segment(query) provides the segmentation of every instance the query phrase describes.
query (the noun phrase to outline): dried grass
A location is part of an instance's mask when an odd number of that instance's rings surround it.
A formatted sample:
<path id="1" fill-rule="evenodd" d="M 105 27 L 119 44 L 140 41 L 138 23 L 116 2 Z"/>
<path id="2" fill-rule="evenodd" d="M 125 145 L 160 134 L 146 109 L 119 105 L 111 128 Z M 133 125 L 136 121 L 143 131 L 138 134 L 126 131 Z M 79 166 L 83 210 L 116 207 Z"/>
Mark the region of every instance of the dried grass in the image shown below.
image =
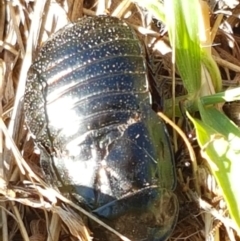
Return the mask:
<path id="1" fill-rule="evenodd" d="M 29 0 L 5 1 L 1 0 L 0 5 L 0 70 L 1 100 L 0 111 L 2 117 L 0 121 L 0 170 L 1 240 L 5 241 L 12 240 L 39 241 L 62 240 L 91 240 L 89 232 L 78 212 L 90 217 L 100 224 L 103 223 L 51 188 L 41 179 L 41 171 L 38 166 L 38 155 L 25 127 L 22 108 L 22 102 L 28 69 L 41 44 L 47 39 L 49 35 L 65 25 L 68 19 L 73 21 L 84 15 L 92 15 L 104 13 L 122 18 L 128 16 L 127 21 L 137 29 L 145 42 L 149 46 L 149 52 L 154 51 L 156 67 L 162 66 L 158 74 L 159 83 L 164 80 L 171 90 L 171 62 L 168 38 L 159 34 L 159 28 L 142 22 L 142 17 L 143 12 L 128 0 L 119 1 L 114 0 L 108 8 L 106 0 L 99 0 L 95 5 L 94 1 L 68 0 L 49 1 L 45 0 L 33 2 Z M 225 214 L 226 208 L 215 182 L 204 163 L 198 161 L 197 175 L 194 183 L 191 169 L 185 166 L 190 161 L 188 152 L 181 157 L 177 167 L 179 185 L 176 190 L 180 203 L 180 211 L 179 222 L 170 240 L 183 240 L 200 241 L 212 238 L 216 240 L 240 240 L 234 233 L 234 224 Z M 238 4 L 234 9 L 223 10 L 212 16 L 212 36 L 215 43 L 212 47 L 214 58 L 221 68 L 224 79 L 222 84 L 226 87 L 238 86 L 240 67 L 240 53 L 239 49 L 240 37 L 230 31 L 240 22 L 235 16 L 239 15 L 240 9 Z M 104 226 L 124 240 L 129 240 L 106 225 Z M 178 95 L 183 92 L 180 79 L 177 83 Z M 170 96 L 171 92 L 165 91 L 165 95 Z M 198 154 L 196 160 L 201 160 Z M 199 190 L 197 194 L 192 190 Z M 66 205 L 59 205 L 60 201 Z"/>

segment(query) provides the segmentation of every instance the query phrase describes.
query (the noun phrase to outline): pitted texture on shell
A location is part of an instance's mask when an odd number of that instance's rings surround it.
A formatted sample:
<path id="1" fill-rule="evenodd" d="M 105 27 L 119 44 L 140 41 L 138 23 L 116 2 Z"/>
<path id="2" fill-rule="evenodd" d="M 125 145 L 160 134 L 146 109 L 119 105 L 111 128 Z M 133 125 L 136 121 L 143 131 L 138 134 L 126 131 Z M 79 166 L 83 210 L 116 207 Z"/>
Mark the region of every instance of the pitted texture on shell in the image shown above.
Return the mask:
<path id="1" fill-rule="evenodd" d="M 178 210 L 177 199 L 171 191 L 175 186 L 176 181 L 172 151 L 165 125 L 158 118 L 151 108 L 144 49 L 132 28 L 116 18 L 110 17 L 92 17 L 81 19 L 57 32 L 43 47 L 29 71 L 26 87 L 24 108 L 26 113 L 26 120 L 30 130 L 35 136 L 42 149 L 41 161 L 43 166 L 47 169 L 54 167 L 57 177 L 65 187 L 69 187 L 79 200 L 101 217 L 115 219 L 117 225 L 127 216 L 125 211 L 132 217 L 137 218 L 139 213 L 147 219 L 151 219 L 151 225 L 144 221 L 140 224 L 146 227 L 141 237 L 134 234 L 137 240 L 163 240 L 168 236 L 175 223 Z M 159 210 L 160 214 L 156 214 L 153 206 L 161 209 L 163 203 L 167 210 Z M 47 151 L 52 158 L 47 158 Z M 118 220 L 117 216 L 124 218 Z M 135 208 L 134 202 L 138 202 Z"/>
<path id="2" fill-rule="evenodd" d="M 58 141 L 62 140 L 65 145 L 68 138 L 73 140 L 73 136 L 82 134 L 91 129 L 96 129 L 116 123 L 124 122 L 132 116 L 134 117 L 139 109 L 138 103 L 146 98 L 149 101 L 146 77 L 146 68 L 143 49 L 133 31 L 127 25 L 115 18 L 86 18 L 63 29 L 50 39 L 44 46 L 38 57 L 32 66 L 29 73 L 25 96 L 26 100 L 30 100 L 31 105 L 26 101 L 25 109 L 29 111 L 27 118 L 28 123 L 31 130 L 38 140 L 42 140 L 47 141 L 48 137 L 44 130 L 44 126 L 42 113 L 44 112 L 44 101 L 41 99 L 46 98 L 49 123 L 48 124 L 54 140 L 58 134 Z M 39 91 L 43 89 L 43 96 L 37 96 L 31 92 Z M 68 129 L 75 123 L 76 127 L 75 131 Z M 35 120 L 39 119 L 40 124 L 36 125 Z M 100 113 L 105 118 L 99 118 Z M 62 125 L 59 123 L 62 118 Z M 37 80 L 40 82 L 33 84 Z"/>

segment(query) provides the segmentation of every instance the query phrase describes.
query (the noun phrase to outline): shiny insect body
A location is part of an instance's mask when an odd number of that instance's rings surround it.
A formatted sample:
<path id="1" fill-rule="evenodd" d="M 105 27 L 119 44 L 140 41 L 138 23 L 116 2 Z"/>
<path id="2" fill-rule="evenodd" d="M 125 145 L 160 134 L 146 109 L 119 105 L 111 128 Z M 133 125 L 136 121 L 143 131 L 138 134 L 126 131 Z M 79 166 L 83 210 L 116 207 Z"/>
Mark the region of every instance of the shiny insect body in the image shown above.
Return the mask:
<path id="1" fill-rule="evenodd" d="M 49 182 L 69 192 L 80 204 L 120 232 L 133 240 L 148 240 L 155 241 L 165 240 L 171 233 L 176 223 L 178 212 L 178 201 L 173 192 L 176 180 L 172 148 L 165 124 L 161 120 L 152 109 L 145 52 L 141 42 L 132 28 L 124 22 L 116 18 L 102 16 L 100 17 L 86 17 L 66 26 L 47 41 L 29 70 L 26 88 L 24 105 L 27 125 L 33 134 L 41 152 L 40 158 L 42 167 Z M 115 240 L 114 236 L 108 236 L 105 240 Z"/>

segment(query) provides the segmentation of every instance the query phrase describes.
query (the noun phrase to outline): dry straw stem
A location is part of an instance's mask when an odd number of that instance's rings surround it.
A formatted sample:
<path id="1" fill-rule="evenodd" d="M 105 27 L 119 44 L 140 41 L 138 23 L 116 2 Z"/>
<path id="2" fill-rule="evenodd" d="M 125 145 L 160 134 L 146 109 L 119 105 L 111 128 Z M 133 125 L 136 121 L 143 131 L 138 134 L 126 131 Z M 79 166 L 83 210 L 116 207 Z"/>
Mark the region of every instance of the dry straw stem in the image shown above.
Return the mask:
<path id="1" fill-rule="evenodd" d="M 96 11 L 96 15 L 100 15 L 105 13 L 105 11 L 107 8 L 107 1 L 103 0 L 98 0 L 97 2 Z"/>
<path id="2" fill-rule="evenodd" d="M 1 208 L 1 212 L 0 216 L 1 214 L 2 228 L 2 239 L 3 241 L 7 241 L 9 240 L 8 235 L 7 217 L 6 207 L 5 203 L 1 203 L 0 208 Z"/>
<path id="3" fill-rule="evenodd" d="M 29 33 L 28 40 L 27 38 L 26 54 L 24 55 L 23 62 L 21 67 L 19 81 L 17 91 L 16 93 L 12 116 L 8 129 L 10 134 L 14 137 L 19 129 L 19 123 L 15 120 L 19 120 L 22 113 L 20 112 L 21 110 L 22 99 L 24 94 L 25 88 L 25 82 L 27 78 L 27 72 L 32 62 L 32 47 L 37 45 L 37 36 L 36 29 L 38 30 L 40 29 L 41 17 L 43 14 L 43 12 L 46 0 L 41 0 L 43 1 L 36 1 L 36 3 L 34 8 L 34 12 L 30 30 Z M 13 18 L 15 18 L 15 16 L 13 13 Z"/>
<path id="4" fill-rule="evenodd" d="M 22 38 L 21 39 L 21 34 L 19 28 L 19 20 L 16 16 L 16 14 L 13 8 L 12 2 L 10 1 L 7 2 L 7 3 L 9 10 L 11 19 L 13 20 L 13 24 L 14 32 L 15 32 L 17 41 L 19 45 L 20 51 L 21 56 L 24 56 L 25 55 L 25 51 Z"/>
<path id="5" fill-rule="evenodd" d="M 240 72 L 240 66 L 234 64 L 228 61 L 216 56 L 213 56 L 214 59 L 217 63 L 218 64 L 223 67 L 225 67 L 235 72 Z"/>
<path id="6" fill-rule="evenodd" d="M 37 29 L 38 29 L 38 32 L 35 33 L 35 38 L 37 39 L 34 39 L 34 33 L 32 29 L 31 30 L 30 28 L 29 42 L 27 43 L 27 51 L 28 49 L 30 54 L 30 51 L 34 51 L 35 50 L 37 46 L 41 46 L 42 41 L 43 37 L 43 32 L 44 34 L 46 23 L 47 25 L 47 19 L 48 13 L 50 6 L 50 2 L 52 1 L 47 0 L 44 2 L 43 0 L 41 6 L 39 13 L 36 14 L 37 17 L 39 16 L 37 15 L 38 14 L 40 14 L 39 17 L 41 17 L 41 18 L 35 18 L 37 22 L 37 20 L 42 24 L 40 24 Z M 32 48 L 28 46 L 29 43 L 31 43 L 33 47 L 34 45 L 34 50 L 30 49 Z M 31 26 L 34 26 L 34 21 L 33 21 Z M 45 14 L 42 14 L 43 13 Z M 31 31 L 32 30 L 32 33 Z M 31 53 L 32 55 L 32 52 Z"/>
<path id="7" fill-rule="evenodd" d="M 214 40 L 220 25 L 224 16 L 223 14 L 219 14 L 217 17 L 216 21 L 215 21 L 213 26 L 211 30 L 211 44 L 212 44 Z"/>
<path id="8" fill-rule="evenodd" d="M 220 220 L 224 225 L 227 229 L 231 229 L 230 228 L 234 230 L 238 230 L 238 229 L 232 219 L 228 218 L 229 217 L 224 217 L 222 213 L 218 210 L 215 208 L 210 204 L 204 200 L 200 198 L 196 197 L 196 195 L 191 192 L 190 192 L 194 200 L 199 202 L 200 207 L 208 213 L 212 215 L 212 216 L 216 218 L 216 220 Z"/>
<path id="9" fill-rule="evenodd" d="M 12 209 L 15 216 L 18 221 L 19 228 L 22 235 L 22 237 L 24 240 L 25 241 L 30 241 L 29 238 L 29 237 L 24 224 L 23 221 L 22 217 L 17 206 L 16 207 L 16 203 L 13 201 L 12 200 L 11 205 Z"/>
<path id="10" fill-rule="evenodd" d="M 235 57 L 231 54 L 219 46 L 216 46 L 215 48 L 218 52 L 218 56 L 216 57 L 220 57 L 219 56 L 223 59 L 226 60 L 232 64 L 237 65 L 235 66 L 240 66 L 240 61 L 239 59 Z"/>
<path id="11" fill-rule="evenodd" d="M 60 233 L 61 229 L 61 220 L 59 216 L 59 215 L 54 213 L 52 217 L 49 229 L 49 235 L 47 241 L 58 240 L 59 238 Z"/>
<path id="12" fill-rule="evenodd" d="M 118 4 L 117 8 L 113 11 L 111 15 L 116 17 L 120 17 L 119 18 L 123 16 L 125 12 L 129 9 L 130 5 L 132 4 L 130 0 L 124 0 Z"/>

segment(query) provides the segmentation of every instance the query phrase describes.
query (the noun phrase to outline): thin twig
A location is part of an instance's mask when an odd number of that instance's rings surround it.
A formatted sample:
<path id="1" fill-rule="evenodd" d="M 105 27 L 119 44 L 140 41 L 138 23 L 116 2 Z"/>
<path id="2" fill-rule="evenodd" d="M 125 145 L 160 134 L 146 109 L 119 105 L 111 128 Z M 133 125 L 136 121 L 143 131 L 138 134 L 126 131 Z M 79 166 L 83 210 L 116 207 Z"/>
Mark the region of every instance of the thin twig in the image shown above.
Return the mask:
<path id="1" fill-rule="evenodd" d="M 30 241 L 29 237 L 24 224 L 21 216 L 20 215 L 19 210 L 16 205 L 15 202 L 11 202 L 12 206 L 12 209 L 18 221 L 19 228 L 23 239 L 25 240 L 23 241 Z"/>
<path id="2" fill-rule="evenodd" d="M 193 172 L 193 180 L 195 189 L 199 196 L 201 194 L 198 182 L 197 173 L 197 168 L 198 170 L 196 156 L 192 146 L 184 132 L 170 119 L 165 115 L 161 112 L 158 112 L 158 115 L 166 122 L 173 127 L 182 138 L 186 145 L 189 152 L 190 158 L 192 162 Z"/>

